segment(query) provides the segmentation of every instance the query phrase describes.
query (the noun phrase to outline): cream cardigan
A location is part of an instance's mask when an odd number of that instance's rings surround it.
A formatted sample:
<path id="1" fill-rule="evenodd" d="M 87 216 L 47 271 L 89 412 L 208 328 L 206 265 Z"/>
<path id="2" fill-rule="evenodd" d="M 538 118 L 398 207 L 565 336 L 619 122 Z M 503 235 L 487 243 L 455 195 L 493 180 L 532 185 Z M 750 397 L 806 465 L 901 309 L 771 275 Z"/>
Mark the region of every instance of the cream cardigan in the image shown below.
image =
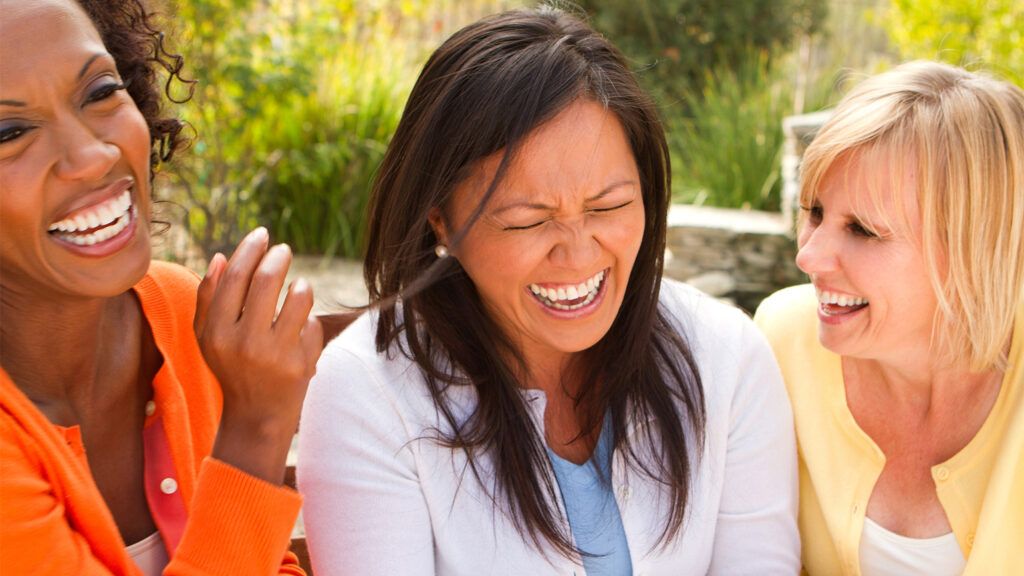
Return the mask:
<path id="1" fill-rule="evenodd" d="M 800 453 L 800 529 L 803 540 L 803 566 L 810 575 L 859 575 L 859 547 L 867 502 L 884 465 L 884 454 L 857 425 L 847 406 L 839 356 L 820 346 L 817 336 L 817 302 L 811 285 L 783 289 L 763 302 L 754 319 L 766 334 L 780 364 L 792 403 Z M 982 428 L 964 449 L 947 461 L 931 468 L 938 495 L 967 562 L 964 575 L 992 575 L 1019 574 L 1024 566 L 1024 361 L 1024 302 L 1018 310 L 1009 360 L 1011 365 L 1004 378 L 998 398 Z"/>

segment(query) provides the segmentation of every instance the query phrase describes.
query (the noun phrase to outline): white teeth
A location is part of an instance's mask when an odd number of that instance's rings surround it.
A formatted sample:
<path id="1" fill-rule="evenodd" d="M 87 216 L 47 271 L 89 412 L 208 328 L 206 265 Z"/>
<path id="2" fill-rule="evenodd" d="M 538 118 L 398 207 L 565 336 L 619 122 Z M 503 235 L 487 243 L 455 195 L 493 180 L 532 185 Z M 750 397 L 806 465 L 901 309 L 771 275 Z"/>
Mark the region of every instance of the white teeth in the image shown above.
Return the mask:
<path id="1" fill-rule="evenodd" d="M 562 310 L 574 310 L 591 303 L 598 293 L 604 278 L 604 270 L 585 281 L 575 285 L 548 288 L 533 284 L 528 285 L 529 290 L 543 300 L 546 305 Z M 584 296 L 583 302 L 570 305 L 560 303 L 560 301 L 576 300 Z"/>
<path id="2" fill-rule="evenodd" d="M 817 298 L 821 304 L 825 304 L 843 306 L 858 306 L 868 303 L 868 299 L 861 297 L 836 293 L 832 292 L 817 290 Z"/>
<path id="3" fill-rule="evenodd" d="M 81 246 L 90 246 L 107 240 L 115 236 L 121 232 L 129 225 L 134 209 L 129 205 L 129 210 L 122 214 L 115 220 L 113 224 L 89 234 L 61 232 L 55 233 L 59 238 L 70 243 Z"/>
<path id="4" fill-rule="evenodd" d="M 52 224 L 48 228 L 49 232 L 83 232 L 89 229 L 108 225 L 125 216 L 131 207 L 131 192 L 130 188 L 117 197 L 108 200 L 99 205 L 92 207 L 88 212 L 80 213 Z"/>

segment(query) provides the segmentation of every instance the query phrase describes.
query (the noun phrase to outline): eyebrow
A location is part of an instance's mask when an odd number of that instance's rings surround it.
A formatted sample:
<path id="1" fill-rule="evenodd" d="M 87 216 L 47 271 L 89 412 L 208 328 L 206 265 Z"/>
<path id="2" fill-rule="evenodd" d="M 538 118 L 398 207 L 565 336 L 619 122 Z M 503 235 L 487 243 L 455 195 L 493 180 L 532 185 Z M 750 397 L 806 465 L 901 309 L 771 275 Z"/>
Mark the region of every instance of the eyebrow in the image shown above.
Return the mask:
<path id="1" fill-rule="evenodd" d="M 109 56 L 109 54 L 105 52 L 101 52 L 92 55 L 85 63 L 80 70 L 77 76 L 77 80 L 81 80 L 95 60 L 104 56 Z"/>
<path id="2" fill-rule="evenodd" d="M 91 55 L 86 61 L 75 78 L 80 81 L 87 72 L 93 63 L 98 59 L 105 56 L 111 56 L 105 52 L 101 52 Z M 0 105 L 6 106 L 23 107 L 27 107 L 26 103 L 22 101 L 5 99 L 6 100 L 0 100 Z"/>
<path id="3" fill-rule="evenodd" d="M 493 211 L 492 215 L 500 214 L 515 209 L 552 210 L 556 207 L 547 204 L 526 202 L 519 202 L 504 206 Z M 593 196 L 586 198 L 584 202 L 591 202 L 599 200 L 619 187 L 630 185 L 635 186 L 636 180 L 624 180 L 612 183 Z"/>

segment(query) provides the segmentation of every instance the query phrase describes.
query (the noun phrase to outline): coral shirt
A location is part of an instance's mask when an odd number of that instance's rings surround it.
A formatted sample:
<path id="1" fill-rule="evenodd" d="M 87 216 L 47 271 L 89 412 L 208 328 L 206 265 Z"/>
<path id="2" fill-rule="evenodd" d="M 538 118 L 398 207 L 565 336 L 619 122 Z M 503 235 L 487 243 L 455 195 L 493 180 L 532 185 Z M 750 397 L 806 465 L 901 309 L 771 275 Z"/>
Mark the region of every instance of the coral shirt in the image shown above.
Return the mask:
<path id="1" fill-rule="evenodd" d="M 221 395 L 219 385 L 203 359 L 192 330 L 198 280 L 193 273 L 176 265 L 154 262 L 146 276 L 134 287 L 164 362 L 153 382 L 154 398 L 148 406 L 144 431 L 145 489 L 152 516 L 172 557 L 164 573 L 170 575 L 304 574 L 286 548 L 302 501 L 299 495 L 290 489 L 272 485 L 210 457 L 220 417 Z M 0 573 L 46 575 L 141 574 L 130 558 L 113 518 L 91 476 L 78 427 L 64 428 L 53 425 L 12 382 L 8 375 L 0 369 Z"/>

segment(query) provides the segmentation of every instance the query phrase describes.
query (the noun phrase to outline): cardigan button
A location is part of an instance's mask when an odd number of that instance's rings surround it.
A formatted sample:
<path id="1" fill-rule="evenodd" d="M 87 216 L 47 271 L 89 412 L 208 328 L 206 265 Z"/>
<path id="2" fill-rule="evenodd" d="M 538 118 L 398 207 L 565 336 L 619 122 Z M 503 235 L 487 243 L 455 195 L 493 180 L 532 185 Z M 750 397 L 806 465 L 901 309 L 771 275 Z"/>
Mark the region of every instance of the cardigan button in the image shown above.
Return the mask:
<path id="1" fill-rule="evenodd" d="M 146 403 L 145 408 L 145 412 L 146 416 L 151 416 L 155 413 L 156 405 L 155 401 L 151 400 Z"/>
<path id="2" fill-rule="evenodd" d="M 938 467 L 935 471 L 935 478 L 940 481 L 944 481 L 948 479 L 950 474 L 948 468 L 944 467 Z"/>
<path id="3" fill-rule="evenodd" d="M 178 488 L 178 484 L 174 478 L 169 477 L 162 480 L 160 484 L 160 488 L 161 492 L 167 495 L 172 494 L 176 492 Z"/>

